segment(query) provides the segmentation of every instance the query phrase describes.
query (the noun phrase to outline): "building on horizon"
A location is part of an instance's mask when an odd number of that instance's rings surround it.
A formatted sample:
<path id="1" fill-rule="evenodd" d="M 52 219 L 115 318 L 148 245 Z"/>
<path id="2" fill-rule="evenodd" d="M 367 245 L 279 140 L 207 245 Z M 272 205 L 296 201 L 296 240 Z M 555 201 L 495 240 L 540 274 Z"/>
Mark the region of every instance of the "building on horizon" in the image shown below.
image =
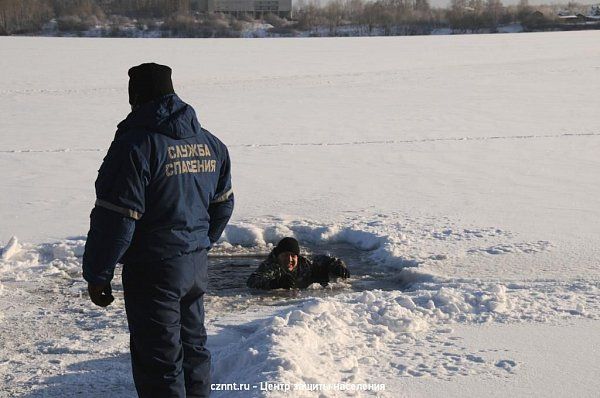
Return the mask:
<path id="1" fill-rule="evenodd" d="M 292 11 L 292 0 L 203 0 L 199 2 L 199 11 L 204 12 L 220 12 L 237 16 L 243 14 L 251 14 L 255 17 L 261 17 L 267 14 L 271 13 L 283 18 L 290 18 Z"/>

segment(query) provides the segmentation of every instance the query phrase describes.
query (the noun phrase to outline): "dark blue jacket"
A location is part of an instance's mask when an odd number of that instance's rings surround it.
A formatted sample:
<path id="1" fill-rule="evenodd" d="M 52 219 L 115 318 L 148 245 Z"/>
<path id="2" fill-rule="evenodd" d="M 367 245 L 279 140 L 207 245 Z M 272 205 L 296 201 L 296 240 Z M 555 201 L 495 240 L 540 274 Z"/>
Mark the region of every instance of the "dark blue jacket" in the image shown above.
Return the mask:
<path id="1" fill-rule="evenodd" d="M 116 263 L 140 263 L 168 259 L 208 248 L 219 239 L 233 211 L 233 197 L 230 173 L 230 161 L 227 148 L 221 141 L 200 126 L 193 109 L 176 95 L 167 95 L 136 108 L 118 126 L 118 130 L 99 171 L 96 183 L 96 205 L 91 214 L 91 224 L 83 258 L 83 276 L 90 283 L 103 284 L 111 281 Z"/>

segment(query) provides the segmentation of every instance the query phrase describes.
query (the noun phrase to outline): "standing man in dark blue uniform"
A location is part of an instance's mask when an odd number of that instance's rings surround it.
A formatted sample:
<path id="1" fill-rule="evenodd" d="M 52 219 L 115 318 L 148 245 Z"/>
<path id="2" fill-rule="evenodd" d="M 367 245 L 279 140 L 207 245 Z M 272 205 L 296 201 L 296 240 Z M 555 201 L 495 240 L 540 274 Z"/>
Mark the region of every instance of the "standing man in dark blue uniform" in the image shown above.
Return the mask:
<path id="1" fill-rule="evenodd" d="M 90 298 L 96 304 L 104 307 L 112 302 L 111 282 L 116 262 L 123 263 L 123 283 L 126 312 L 131 336 L 131 355 L 134 380 L 139 397 L 206 397 L 210 391 L 210 353 L 205 347 L 206 337 L 203 296 L 207 289 L 207 250 L 218 240 L 231 216 L 234 202 L 230 174 L 230 161 L 227 148 L 221 141 L 200 126 L 192 107 L 181 100 L 173 91 L 170 67 L 151 63 L 129 69 L 129 101 L 133 110 L 118 126 L 117 132 L 100 169 L 96 182 L 96 200 L 83 258 L 83 276 L 87 280 Z"/>

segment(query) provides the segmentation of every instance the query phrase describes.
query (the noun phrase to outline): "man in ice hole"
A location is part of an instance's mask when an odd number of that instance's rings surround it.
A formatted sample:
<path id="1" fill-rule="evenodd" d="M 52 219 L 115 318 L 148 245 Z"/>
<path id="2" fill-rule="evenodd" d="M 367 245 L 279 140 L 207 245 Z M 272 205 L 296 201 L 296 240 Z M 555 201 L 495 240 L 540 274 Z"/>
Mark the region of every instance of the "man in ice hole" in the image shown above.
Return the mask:
<path id="1" fill-rule="evenodd" d="M 248 287 L 261 290 L 278 289 L 306 288 L 313 283 L 319 283 L 325 287 L 331 280 L 339 278 L 346 279 L 351 275 L 344 262 L 340 259 L 324 255 L 316 255 L 309 259 L 300 255 L 300 248 L 297 239 L 287 237 L 282 239 L 272 251 L 266 260 L 261 263 L 256 271 L 249 276 L 247 283 Z"/>

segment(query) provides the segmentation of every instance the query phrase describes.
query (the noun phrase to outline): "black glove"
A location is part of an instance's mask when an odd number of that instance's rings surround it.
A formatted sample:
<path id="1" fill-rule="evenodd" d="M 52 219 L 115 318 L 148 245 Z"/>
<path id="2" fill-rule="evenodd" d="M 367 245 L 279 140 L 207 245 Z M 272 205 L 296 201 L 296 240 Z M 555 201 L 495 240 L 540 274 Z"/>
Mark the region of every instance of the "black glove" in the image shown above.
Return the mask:
<path id="1" fill-rule="evenodd" d="M 331 265 L 331 270 L 334 275 L 342 278 L 346 278 L 350 277 L 350 273 L 345 264 L 341 259 L 336 259 Z"/>
<path id="2" fill-rule="evenodd" d="M 95 285 L 88 283 L 88 291 L 91 301 L 95 304 L 101 307 L 105 307 L 111 304 L 114 300 L 112 293 L 112 289 L 110 283 L 103 285 Z"/>

